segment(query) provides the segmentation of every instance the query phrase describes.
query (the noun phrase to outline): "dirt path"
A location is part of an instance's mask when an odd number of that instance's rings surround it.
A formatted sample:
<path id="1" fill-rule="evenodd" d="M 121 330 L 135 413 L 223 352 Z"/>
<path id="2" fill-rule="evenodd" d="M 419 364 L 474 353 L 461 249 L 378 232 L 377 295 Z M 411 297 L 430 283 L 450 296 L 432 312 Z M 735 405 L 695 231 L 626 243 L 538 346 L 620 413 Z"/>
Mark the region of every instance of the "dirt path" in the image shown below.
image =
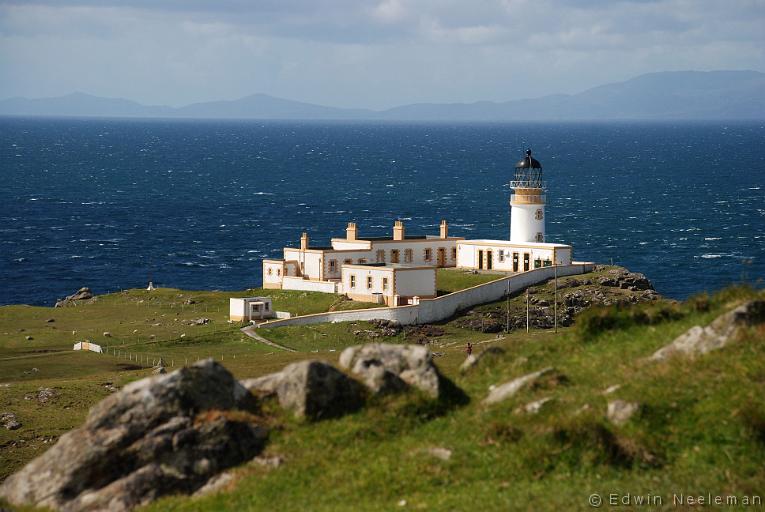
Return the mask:
<path id="1" fill-rule="evenodd" d="M 241 329 L 244 334 L 260 342 L 272 347 L 291 352 L 296 352 L 296 350 L 279 344 L 266 339 L 255 332 L 258 327 L 250 325 Z"/>

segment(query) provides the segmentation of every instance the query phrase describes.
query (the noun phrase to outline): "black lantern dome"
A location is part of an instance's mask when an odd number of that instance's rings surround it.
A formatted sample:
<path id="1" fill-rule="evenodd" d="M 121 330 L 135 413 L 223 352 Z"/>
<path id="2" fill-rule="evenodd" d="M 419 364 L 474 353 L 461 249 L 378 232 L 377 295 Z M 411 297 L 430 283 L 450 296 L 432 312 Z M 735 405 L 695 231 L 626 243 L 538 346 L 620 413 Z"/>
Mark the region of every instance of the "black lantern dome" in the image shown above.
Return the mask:
<path id="1" fill-rule="evenodd" d="M 515 189 L 545 189 L 545 184 L 543 180 L 542 165 L 539 161 L 532 157 L 532 152 L 528 148 L 523 159 L 516 163 L 515 167 L 514 178 L 509 185 Z"/>

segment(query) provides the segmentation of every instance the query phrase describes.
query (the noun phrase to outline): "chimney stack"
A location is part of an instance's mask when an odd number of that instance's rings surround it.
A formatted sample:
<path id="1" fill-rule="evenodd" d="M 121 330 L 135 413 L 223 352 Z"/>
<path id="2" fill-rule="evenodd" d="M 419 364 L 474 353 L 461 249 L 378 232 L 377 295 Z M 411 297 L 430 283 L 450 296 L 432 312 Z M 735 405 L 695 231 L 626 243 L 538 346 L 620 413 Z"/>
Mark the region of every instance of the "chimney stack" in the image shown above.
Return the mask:
<path id="1" fill-rule="evenodd" d="M 307 250 L 309 247 L 309 237 L 307 232 L 303 232 L 301 236 L 300 242 L 300 246 L 301 250 Z"/>
<path id="2" fill-rule="evenodd" d="M 444 239 L 448 238 L 448 224 L 446 220 L 442 219 L 440 223 L 440 239 Z"/>
<path id="3" fill-rule="evenodd" d="M 405 230 L 403 222 L 397 219 L 394 224 L 393 231 L 393 240 L 400 241 L 405 239 Z"/>
<path id="4" fill-rule="evenodd" d="M 346 233 L 346 239 L 349 240 L 356 240 L 358 232 L 357 231 L 357 227 L 355 222 L 349 222 L 347 226 Z"/>

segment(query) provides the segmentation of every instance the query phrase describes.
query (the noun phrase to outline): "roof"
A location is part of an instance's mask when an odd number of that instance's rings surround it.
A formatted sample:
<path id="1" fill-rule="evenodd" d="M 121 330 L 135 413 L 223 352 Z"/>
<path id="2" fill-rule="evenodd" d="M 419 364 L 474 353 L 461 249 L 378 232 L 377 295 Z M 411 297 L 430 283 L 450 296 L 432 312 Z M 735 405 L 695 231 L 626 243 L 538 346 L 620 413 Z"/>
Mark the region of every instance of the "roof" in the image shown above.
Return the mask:
<path id="1" fill-rule="evenodd" d="M 546 248 L 571 248 L 571 245 L 556 243 L 534 242 L 515 242 L 507 240 L 478 239 L 476 240 L 465 240 L 457 243 L 473 245 L 495 246 L 512 247 L 523 247 Z"/>
<path id="2" fill-rule="evenodd" d="M 388 270 L 403 270 L 436 269 L 436 265 L 420 265 L 396 263 L 385 263 L 382 262 L 378 263 L 365 263 L 347 264 L 343 264 L 342 267 L 355 268 L 372 268 Z"/>
<path id="3" fill-rule="evenodd" d="M 516 163 L 515 168 L 518 169 L 526 169 L 530 168 L 537 169 L 542 169 L 542 166 L 540 162 L 532 157 L 532 153 L 530 149 L 527 148 L 526 155 L 523 159 Z"/>

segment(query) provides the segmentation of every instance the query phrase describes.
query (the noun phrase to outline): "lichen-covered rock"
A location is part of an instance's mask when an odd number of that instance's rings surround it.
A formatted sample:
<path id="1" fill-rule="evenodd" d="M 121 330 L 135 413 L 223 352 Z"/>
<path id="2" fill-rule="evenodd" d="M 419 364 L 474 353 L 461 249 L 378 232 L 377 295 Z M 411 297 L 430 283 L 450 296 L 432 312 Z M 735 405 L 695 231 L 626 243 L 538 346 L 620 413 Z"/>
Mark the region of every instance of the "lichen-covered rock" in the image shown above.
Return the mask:
<path id="1" fill-rule="evenodd" d="M 0 495 L 12 504 L 45 507 L 66 511 L 126 511 L 166 494 L 193 492 L 222 470 L 250 459 L 261 451 L 267 438 L 267 430 L 258 424 L 250 413 L 256 408 L 255 398 L 242 387 L 225 368 L 210 359 L 186 368 L 134 382 L 95 405 L 82 426 L 62 436 L 54 446 L 3 482 Z"/>
<path id="2" fill-rule="evenodd" d="M 0 413 L 0 425 L 9 430 L 15 430 L 21 427 L 22 425 L 17 419 L 16 414 L 9 412 Z"/>
<path id="3" fill-rule="evenodd" d="M 367 387 L 375 393 L 389 393 L 403 391 L 410 386 L 417 388 L 434 398 L 438 397 L 440 392 L 440 376 L 432 360 L 431 352 L 426 346 L 416 345 L 400 345 L 375 343 L 346 348 L 340 355 L 340 367 L 350 370 L 353 374 L 358 376 Z"/>
<path id="4" fill-rule="evenodd" d="M 754 300 L 746 303 L 718 317 L 706 327 L 694 326 L 678 337 L 671 343 L 655 352 L 650 359 L 656 361 L 663 360 L 673 355 L 678 354 L 689 356 L 699 355 L 722 348 L 735 338 L 737 331 L 741 328 L 765 322 L 765 300 Z"/>
<path id="5" fill-rule="evenodd" d="M 357 410 L 363 405 L 364 397 L 364 391 L 361 385 L 326 362 L 313 360 L 290 364 L 281 371 L 279 376 L 274 376 L 276 392 L 280 405 L 286 409 L 292 410 L 296 416 L 314 420 L 339 416 Z"/>
<path id="6" fill-rule="evenodd" d="M 482 402 L 486 405 L 491 405 L 505 400 L 513 396 L 524 387 L 534 382 L 543 376 L 553 371 L 553 368 L 549 367 L 523 376 L 497 386 L 492 386 L 488 395 Z"/>
<path id="7" fill-rule="evenodd" d="M 63 307 L 75 303 L 78 301 L 92 299 L 94 296 L 91 290 L 87 287 L 83 287 L 73 294 L 61 299 L 56 302 L 54 307 Z"/>

